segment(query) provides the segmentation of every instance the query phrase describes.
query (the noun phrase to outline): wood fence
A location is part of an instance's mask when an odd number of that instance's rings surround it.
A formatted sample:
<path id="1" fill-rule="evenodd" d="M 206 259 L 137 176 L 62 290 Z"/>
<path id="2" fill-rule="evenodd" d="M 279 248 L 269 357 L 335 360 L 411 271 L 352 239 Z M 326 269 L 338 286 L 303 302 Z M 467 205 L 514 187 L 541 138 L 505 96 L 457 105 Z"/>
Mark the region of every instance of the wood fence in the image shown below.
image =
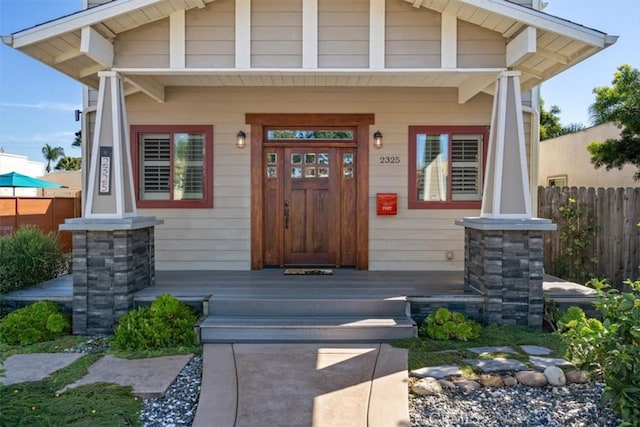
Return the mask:
<path id="1" fill-rule="evenodd" d="M 558 231 L 545 233 L 545 258 L 544 263 L 546 272 L 557 275 L 555 261 L 564 249 L 565 242 L 561 242 L 562 227 L 569 227 L 568 221 L 563 221 L 560 216 L 560 208 L 571 204 L 583 213 L 577 222 L 579 227 L 586 227 L 592 220 L 596 227 L 595 233 L 590 233 L 589 240 L 584 250 L 588 258 L 593 260 L 584 266 L 590 275 L 597 277 L 607 277 L 616 288 L 626 279 L 638 279 L 640 275 L 640 187 L 615 188 L 538 187 L 538 216 L 542 218 L 551 218 L 558 226 Z"/>
<path id="2" fill-rule="evenodd" d="M 69 253 L 72 248 L 72 240 L 71 233 L 67 231 L 58 231 L 58 226 L 68 218 L 76 218 L 81 216 L 81 198 L 77 197 L 0 197 L 0 236 L 9 234 L 24 225 L 34 225 L 45 233 L 53 231 L 59 233 L 59 240 L 64 251 Z"/>

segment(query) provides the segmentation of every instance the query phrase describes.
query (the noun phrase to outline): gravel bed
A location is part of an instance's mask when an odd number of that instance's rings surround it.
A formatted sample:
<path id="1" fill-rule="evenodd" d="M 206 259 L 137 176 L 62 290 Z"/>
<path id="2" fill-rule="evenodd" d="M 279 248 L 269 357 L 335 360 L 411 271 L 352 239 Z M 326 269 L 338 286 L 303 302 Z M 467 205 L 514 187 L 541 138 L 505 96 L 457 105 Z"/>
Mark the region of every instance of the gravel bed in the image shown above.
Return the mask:
<path id="1" fill-rule="evenodd" d="M 144 427 L 159 427 L 190 426 L 194 420 L 200 392 L 202 367 L 202 356 L 195 356 L 185 367 L 180 373 L 172 386 L 164 397 L 147 399 L 144 399 L 140 418 Z"/>
<path id="2" fill-rule="evenodd" d="M 412 426 L 436 426 L 485 427 L 490 426 L 513 427 L 535 427 L 540 426 L 563 427 L 593 427 L 618 426 L 621 422 L 609 408 L 599 408 L 599 400 L 605 384 L 593 383 L 588 385 L 573 384 L 563 387 L 547 387 L 535 388 L 518 385 L 502 388 L 482 388 L 468 394 L 457 392 L 446 392 L 433 396 L 418 396 L 411 394 L 409 398 L 409 409 Z"/>
<path id="3" fill-rule="evenodd" d="M 409 411 L 412 427 L 489 427 L 493 426 L 508 427 L 602 427 L 617 426 L 622 422 L 611 409 L 598 406 L 604 387 L 602 383 L 585 384 L 573 384 L 563 387 L 527 387 L 522 385 L 500 388 L 483 388 L 467 394 L 447 391 L 435 396 L 423 396 L 409 395 Z M 194 420 L 201 387 L 202 357 L 196 356 L 182 370 L 166 395 L 161 398 L 144 399 L 140 418 L 144 427 L 154 427 L 190 426 Z M 106 337 L 95 336 L 67 351 L 89 353 L 101 352 L 109 346 Z"/>

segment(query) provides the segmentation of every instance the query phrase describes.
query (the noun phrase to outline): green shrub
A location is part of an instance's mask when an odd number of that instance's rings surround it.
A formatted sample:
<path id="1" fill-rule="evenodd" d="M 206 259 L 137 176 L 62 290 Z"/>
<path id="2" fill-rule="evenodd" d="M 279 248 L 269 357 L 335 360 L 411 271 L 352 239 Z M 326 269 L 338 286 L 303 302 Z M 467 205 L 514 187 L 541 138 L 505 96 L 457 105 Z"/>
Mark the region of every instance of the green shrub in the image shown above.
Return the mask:
<path id="1" fill-rule="evenodd" d="M 23 226 L 12 234 L 0 238 L 0 294 L 22 289 L 57 277 L 66 270 L 67 262 L 58 241 L 56 233 L 45 234 L 34 226 Z"/>
<path id="2" fill-rule="evenodd" d="M 24 345 L 53 340 L 69 333 L 70 329 L 70 323 L 66 316 L 61 313 L 58 304 L 48 301 L 40 301 L 28 306 L 14 311 L 10 313 L 0 321 L 0 342 L 12 345 Z"/>
<path id="3" fill-rule="evenodd" d="M 452 312 L 445 308 L 441 307 L 427 317 L 421 325 L 419 332 L 421 336 L 427 336 L 433 339 L 440 340 L 455 340 L 466 341 L 476 339 L 479 337 L 481 327 L 479 323 L 475 321 L 466 318 L 464 314 L 456 312 Z"/>
<path id="4" fill-rule="evenodd" d="M 559 330 L 567 348 L 567 355 L 581 367 L 603 376 L 606 384 L 603 401 L 610 403 L 620 414 L 624 421 L 623 426 L 640 426 L 640 376 L 637 371 L 640 364 L 640 280 L 633 282 L 629 280 L 625 282 L 632 291 L 622 293 L 599 280 L 591 281 L 598 294 L 595 306 L 602 315 L 603 321 L 586 317 L 580 309 L 571 308 L 561 320 Z"/>
<path id="5" fill-rule="evenodd" d="M 194 309 L 170 295 L 166 294 L 160 296 L 148 307 L 135 309 L 120 318 L 112 342 L 115 348 L 123 350 L 150 350 L 160 348 L 175 347 L 195 345 L 197 341 L 194 327 L 198 317 Z"/>

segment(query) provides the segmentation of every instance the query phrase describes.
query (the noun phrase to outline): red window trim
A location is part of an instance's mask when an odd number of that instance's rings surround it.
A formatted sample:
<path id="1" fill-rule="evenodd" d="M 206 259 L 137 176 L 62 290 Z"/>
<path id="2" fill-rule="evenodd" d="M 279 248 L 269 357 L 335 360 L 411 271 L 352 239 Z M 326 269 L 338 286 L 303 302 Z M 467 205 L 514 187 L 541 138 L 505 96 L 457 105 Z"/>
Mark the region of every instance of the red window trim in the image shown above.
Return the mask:
<path id="1" fill-rule="evenodd" d="M 409 209 L 481 209 L 481 200 L 475 201 L 421 201 L 416 199 L 417 189 L 416 156 L 416 138 L 418 134 L 429 133 L 436 134 L 440 133 L 483 134 L 483 150 L 482 169 L 483 177 L 485 173 L 489 134 L 489 126 L 467 126 L 459 125 L 457 126 L 409 126 L 409 173 L 408 192 L 409 190 L 408 205 Z M 451 197 L 449 193 L 447 197 Z"/>
<path id="2" fill-rule="evenodd" d="M 136 202 L 137 208 L 213 208 L 213 129 L 213 125 L 131 125 L 130 127 L 133 176 L 134 180 Z M 140 200 L 139 196 L 139 149 L 138 138 L 140 134 L 145 133 L 203 133 L 205 137 L 205 156 L 204 173 L 205 179 L 204 186 L 204 200 Z"/>

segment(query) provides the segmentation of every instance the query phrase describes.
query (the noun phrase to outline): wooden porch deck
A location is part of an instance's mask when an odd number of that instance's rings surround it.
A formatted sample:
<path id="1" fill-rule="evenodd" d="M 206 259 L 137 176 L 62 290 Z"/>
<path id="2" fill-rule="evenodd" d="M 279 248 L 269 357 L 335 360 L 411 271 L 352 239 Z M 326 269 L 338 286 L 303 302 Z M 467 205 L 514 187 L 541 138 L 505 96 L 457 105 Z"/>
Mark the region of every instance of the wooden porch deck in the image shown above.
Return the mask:
<path id="1" fill-rule="evenodd" d="M 150 301 L 162 294 L 169 293 L 179 299 L 191 302 L 202 301 L 214 295 L 224 296 L 250 294 L 272 294 L 280 297 L 301 292 L 310 297 L 321 297 L 326 294 L 364 297 L 368 295 L 376 298 L 407 297 L 409 301 L 444 300 L 451 299 L 458 300 L 481 298 L 479 293 L 464 293 L 463 273 L 459 271 L 365 271 L 350 269 L 334 269 L 334 275 L 284 275 L 282 269 L 266 269 L 257 271 L 156 271 L 156 284 L 139 291 L 135 297 L 137 301 Z M 65 276 L 29 288 L 3 295 L 3 304 L 10 306 L 22 305 L 39 300 L 51 300 L 70 305 L 72 301 L 72 276 Z M 545 294 L 560 304 L 586 304 L 594 300 L 595 292 L 587 287 L 551 276 L 546 276 L 543 285 Z"/>

